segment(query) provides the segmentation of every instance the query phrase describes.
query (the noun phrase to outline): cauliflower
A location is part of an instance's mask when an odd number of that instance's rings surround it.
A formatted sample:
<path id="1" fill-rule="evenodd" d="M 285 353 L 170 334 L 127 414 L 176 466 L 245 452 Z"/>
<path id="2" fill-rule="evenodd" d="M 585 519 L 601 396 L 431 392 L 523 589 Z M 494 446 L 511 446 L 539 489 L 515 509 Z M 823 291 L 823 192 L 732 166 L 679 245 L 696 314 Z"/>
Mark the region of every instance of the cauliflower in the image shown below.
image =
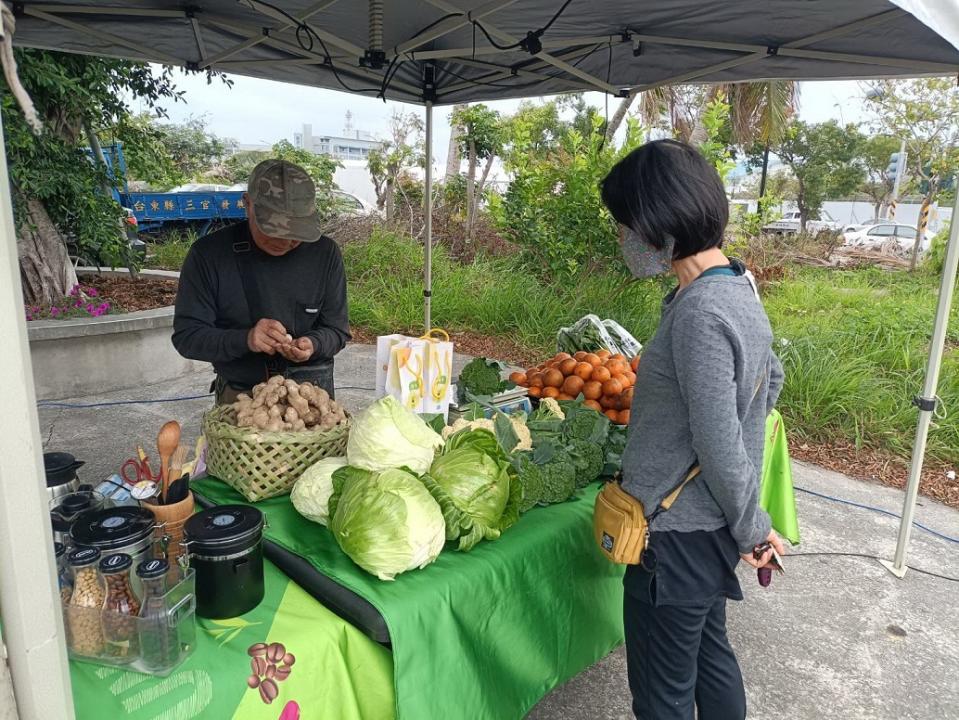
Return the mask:
<path id="1" fill-rule="evenodd" d="M 473 430 L 479 429 L 486 430 L 495 435 L 494 419 L 484 418 L 473 420 L 468 420 L 461 418 L 442 430 L 442 436 L 445 441 L 452 435 L 462 430 L 468 429 Z M 514 451 L 523 451 L 532 449 L 532 438 L 529 430 L 523 421 L 517 417 L 510 417 L 511 423 L 519 441 Z"/>

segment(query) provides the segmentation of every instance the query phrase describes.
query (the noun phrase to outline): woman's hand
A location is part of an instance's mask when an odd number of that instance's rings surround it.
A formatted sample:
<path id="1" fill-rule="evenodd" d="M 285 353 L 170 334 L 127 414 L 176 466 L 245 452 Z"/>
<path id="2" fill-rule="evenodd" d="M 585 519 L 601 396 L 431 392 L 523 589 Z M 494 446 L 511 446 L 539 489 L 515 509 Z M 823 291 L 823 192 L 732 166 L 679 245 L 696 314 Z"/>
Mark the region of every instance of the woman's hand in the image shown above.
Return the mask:
<path id="1" fill-rule="evenodd" d="M 755 568 L 761 568 L 769 564 L 772 557 L 772 550 L 768 550 L 757 560 L 752 553 L 742 554 L 741 557 L 743 561 Z M 770 530 L 765 542 L 770 543 L 777 553 L 781 556 L 785 556 L 785 548 L 781 540 L 774 530 Z"/>

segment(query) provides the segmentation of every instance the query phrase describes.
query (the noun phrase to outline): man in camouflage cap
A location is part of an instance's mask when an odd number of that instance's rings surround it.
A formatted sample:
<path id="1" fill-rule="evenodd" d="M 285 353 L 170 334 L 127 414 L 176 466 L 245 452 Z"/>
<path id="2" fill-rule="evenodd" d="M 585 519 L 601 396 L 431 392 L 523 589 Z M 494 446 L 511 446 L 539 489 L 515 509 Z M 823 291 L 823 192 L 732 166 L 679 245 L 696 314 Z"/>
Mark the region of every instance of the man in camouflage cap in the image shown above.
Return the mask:
<path id="1" fill-rule="evenodd" d="M 201 238 L 191 249 L 182 268 L 175 310 L 173 344 L 183 357 L 211 362 L 217 374 L 215 385 L 217 402 L 232 402 L 236 395 L 276 374 L 316 383 L 333 393 L 333 358 L 350 338 L 347 309 L 345 272 L 339 249 L 333 241 L 322 234 L 314 182 L 303 168 L 284 160 L 271 159 L 259 163 L 252 172 L 244 198 L 248 219 Z"/>

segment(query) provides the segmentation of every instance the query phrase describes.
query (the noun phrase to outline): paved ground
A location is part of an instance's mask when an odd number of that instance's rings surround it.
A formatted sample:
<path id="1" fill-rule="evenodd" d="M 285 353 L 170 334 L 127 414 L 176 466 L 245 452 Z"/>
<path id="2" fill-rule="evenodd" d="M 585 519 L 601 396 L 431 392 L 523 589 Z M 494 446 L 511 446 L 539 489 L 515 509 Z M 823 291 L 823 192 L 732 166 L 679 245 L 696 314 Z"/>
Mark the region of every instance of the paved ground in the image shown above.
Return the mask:
<path id="1" fill-rule="evenodd" d="M 746 676 L 751 718 L 769 720 L 941 720 L 959 717 L 959 585 L 913 572 L 899 581 L 873 560 L 835 557 L 787 557 L 788 576 L 774 579 L 771 589 L 760 589 L 752 572 L 741 572 L 746 601 L 729 608 L 729 631 Z M 161 424 L 168 419 L 180 420 L 188 437 L 197 435 L 200 412 L 211 402 L 206 398 L 168 403 L 120 405 L 96 408 L 41 407 L 41 427 L 46 449 L 66 450 L 87 461 L 81 475 L 88 481 L 111 474 L 139 441 L 150 447 Z M 804 540 L 796 552 L 851 551 L 891 558 L 899 521 L 880 514 L 797 493 Z M 531 720 L 627 720 L 630 716 L 623 652 L 619 650 L 548 696 L 528 715 Z M 796 486 L 896 512 L 901 511 L 902 495 L 898 490 L 861 483 L 799 462 L 795 466 Z M 369 348 L 351 345 L 337 360 L 338 397 L 353 411 L 368 401 L 375 366 Z M 915 566 L 959 578 L 959 556 L 956 545 L 916 529 L 913 535 L 909 562 Z M 210 374 L 198 374 L 157 386 L 65 401 L 79 404 L 134 399 L 152 399 L 204 394 L 209 386 Z M 959 537 L 959 512 L 923 499 L 916 520 L 945 534 Z"/>

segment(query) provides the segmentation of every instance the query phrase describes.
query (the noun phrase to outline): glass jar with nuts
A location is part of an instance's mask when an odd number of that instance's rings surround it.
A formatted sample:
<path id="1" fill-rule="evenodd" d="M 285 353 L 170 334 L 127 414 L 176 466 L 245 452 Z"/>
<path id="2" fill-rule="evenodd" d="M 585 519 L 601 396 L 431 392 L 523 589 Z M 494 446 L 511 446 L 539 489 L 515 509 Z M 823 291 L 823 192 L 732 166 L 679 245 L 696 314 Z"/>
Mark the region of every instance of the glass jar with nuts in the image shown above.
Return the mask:
<path id="1" fill-rule="evenodd" d="M 73 550 L 68 557 L 73 583 L 73 588 L 67 608 L 68 641 L 70 650 L 76 654 L 88 656 L 98 656 L 103 651 L 103 637 L 100 619 L 100 613 L 104 598 L 104 593 L 97 567 L 101 552 L 97 548 L 85 547 Z"/>
<path id="2" fill-rule="evenodd" d="M 116 553 L 102 559 L 99 568 L 103 579 L 104 597 L 102 607 L 102 626 L 104 645 L 104 655 L 115 659 L 133 661 L 138 657 L 139 649 L 137 619 L 140 611 L 140 603 L 130 584 L 131 556 L 124 553 Z"/>

